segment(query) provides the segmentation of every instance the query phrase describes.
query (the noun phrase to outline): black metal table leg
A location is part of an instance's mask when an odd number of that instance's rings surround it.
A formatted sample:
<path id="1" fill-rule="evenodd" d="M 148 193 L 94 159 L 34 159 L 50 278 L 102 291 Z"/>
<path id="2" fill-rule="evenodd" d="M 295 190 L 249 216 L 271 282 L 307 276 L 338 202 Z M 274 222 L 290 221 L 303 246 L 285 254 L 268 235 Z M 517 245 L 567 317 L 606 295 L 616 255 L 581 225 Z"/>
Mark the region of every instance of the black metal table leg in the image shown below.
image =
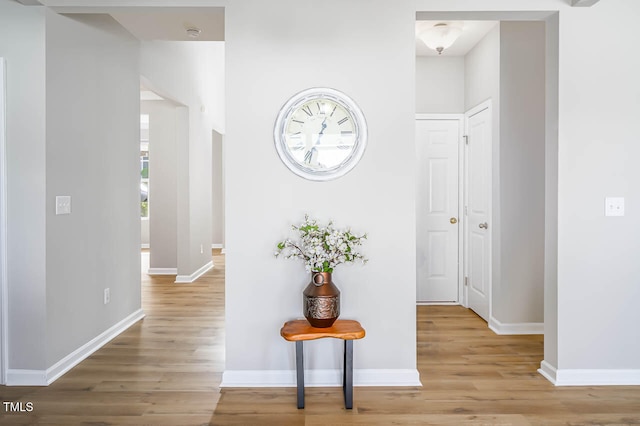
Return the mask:
<path id="1" fill-rule="evenodd" d="M 345 409 L 352 409 L 353 403 L 353 340 L 344 340 L 344 354 L 343 377 L 343 389 L 345 401 Z"/>
<path id="2" fill-rule="evenodd" d="M 297 385 L 297 409 L 304 408 L 304 373 L 303 350 L 303 341 L 296 341 L 296 363 Z"/>

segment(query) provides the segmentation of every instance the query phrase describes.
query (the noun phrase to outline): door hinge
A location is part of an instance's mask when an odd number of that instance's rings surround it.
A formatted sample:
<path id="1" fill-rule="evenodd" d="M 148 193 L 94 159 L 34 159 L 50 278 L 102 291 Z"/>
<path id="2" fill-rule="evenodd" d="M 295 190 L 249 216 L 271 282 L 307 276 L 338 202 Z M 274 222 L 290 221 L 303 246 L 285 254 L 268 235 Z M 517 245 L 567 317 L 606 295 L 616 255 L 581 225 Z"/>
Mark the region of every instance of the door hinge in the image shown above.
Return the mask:
<path id="1" fill-rule="evenodd" d="M 469 136 L 467 135 L 463 135 L 464 140 L 466 145 L 470 144 L 469 143 Z"/>
<path id="2" fill-rule="evenodd" d="M 464 279 L 464 286 L 468 286 L 468 277 L 465 276 Z"/>

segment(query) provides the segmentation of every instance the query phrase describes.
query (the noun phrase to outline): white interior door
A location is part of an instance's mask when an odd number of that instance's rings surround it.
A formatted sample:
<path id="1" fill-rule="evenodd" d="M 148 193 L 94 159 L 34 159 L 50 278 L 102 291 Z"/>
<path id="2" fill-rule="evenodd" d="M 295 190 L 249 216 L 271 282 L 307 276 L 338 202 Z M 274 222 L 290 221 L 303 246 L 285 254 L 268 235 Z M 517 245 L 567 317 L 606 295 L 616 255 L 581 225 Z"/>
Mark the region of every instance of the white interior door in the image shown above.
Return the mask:
<path id="1" fill-rule="evenodd" d="M 466 291 L 468 306 L 488 322 L 490 315 L 491 283 L 491 182 L 492 120 L 490 103 L 483 103 L 482 105 L 469 111 L 465 116 L 467 141 L 466 148 L 466 234 L 465 243 L 466 247 L 465 274 Z"/>
<path id="2" fill-rule="evenodd" d="M 460 301 L 459 282 L 459 196 L 459 152 L 461 117 L 452 119 L 417 119 L 416 124 L 416 150 L 418 162 L 417 229 L 417 302 L 449 302 L 456 303 Z"/>

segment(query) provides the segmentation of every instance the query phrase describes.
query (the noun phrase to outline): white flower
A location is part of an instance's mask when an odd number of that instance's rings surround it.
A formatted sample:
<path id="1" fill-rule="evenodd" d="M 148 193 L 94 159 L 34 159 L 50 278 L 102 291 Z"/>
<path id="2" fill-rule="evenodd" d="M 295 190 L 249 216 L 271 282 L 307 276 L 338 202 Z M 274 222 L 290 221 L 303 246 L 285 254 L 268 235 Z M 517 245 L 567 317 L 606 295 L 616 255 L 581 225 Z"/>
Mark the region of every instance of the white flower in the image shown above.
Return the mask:
<path id="1" fill-rule="evenodd" d="M 366 234 L 359 236 L 353 234 L 350 229 L 344 230 L 334 229 L 332 221 L 325 227 L 318 226 L 316 220 L 310 218 L 306 214 L 305 221 L 299 226 L 292 226 L 293 230 L 298 231 L 300 238 L 299 243 L 287 238 L 279 243 L 278 242 L 276 256 L 280 255 L 284 250 L 286 258 L 299 258 L 304 261 L 307 272 L 313 271 L 320 272 L 332 272 L 334 267 L 342 263 L 359 261 L 363 263 L 367 261 L 358 249 L 366 238 Z"/>

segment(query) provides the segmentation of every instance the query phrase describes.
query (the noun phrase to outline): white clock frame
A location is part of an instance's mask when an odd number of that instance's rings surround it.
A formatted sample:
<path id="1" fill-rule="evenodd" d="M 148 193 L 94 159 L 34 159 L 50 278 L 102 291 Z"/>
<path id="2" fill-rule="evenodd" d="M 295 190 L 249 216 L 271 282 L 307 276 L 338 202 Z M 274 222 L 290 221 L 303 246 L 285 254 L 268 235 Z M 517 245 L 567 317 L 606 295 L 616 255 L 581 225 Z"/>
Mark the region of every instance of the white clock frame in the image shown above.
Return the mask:
<path id="1" fill-rule="evenodd" d="M 316 181 L 325 181 L 339 178 L 353 169 L 363 156 L 367 143 L 367 124 L 363 113 L 356 103 L 347 95 L 335 89 L 319 87 L 304 90 L 291 97 L 280 110 L 274 126 L 274 141 L 278 155 L 287 168 L 297 175 L 306 179 Z M 353 151 L 340 163 L 332 168 L 318 169 L 308 167 L 294 159 L 287 146 L 286 135 L 287 124 L 295 112 L 304 104 L 314 99 L 327 99 L 338 104 L 346 110 L 353 120 L 355 140 Z"/>

